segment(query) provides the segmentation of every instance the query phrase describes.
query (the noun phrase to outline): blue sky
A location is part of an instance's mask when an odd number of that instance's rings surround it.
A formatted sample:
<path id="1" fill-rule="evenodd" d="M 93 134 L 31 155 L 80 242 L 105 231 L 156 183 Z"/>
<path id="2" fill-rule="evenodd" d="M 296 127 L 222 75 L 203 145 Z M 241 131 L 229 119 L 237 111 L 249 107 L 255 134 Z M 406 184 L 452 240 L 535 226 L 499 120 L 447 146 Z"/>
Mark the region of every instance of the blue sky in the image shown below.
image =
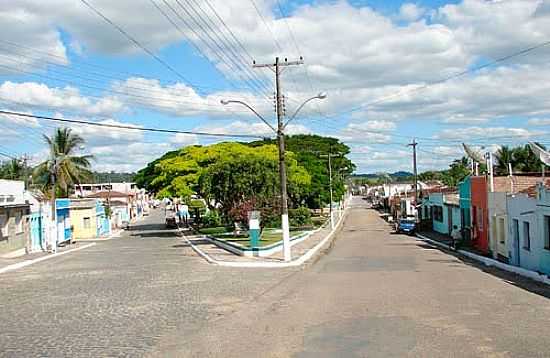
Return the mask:
<path id="1" fill-rule="evenodd" d="M 281 1 L 282 15 L 275 0 L 246 0 L 197 2 L 186 0 L 188 14 L 172 0 L 173 11 L 160 0 L 153 0 L 177 25 L 170 23 L 150 1 L 122 1 L 88 0 L 91 4 L 176 71 L 177 75 L 141 50 L 79 1 L 57 0 L 44 4 L 29 0 L 14 0 L 0 5 L 0 17 L 7 30 L 0 35 L 0 107 L 9 110 L 117 124 L 234 134 L 269 135 L 269 129 L 242 107 L 220 105 L 220 98 L 245 99 L 269 120 L 275 121 L 270 98 L 274 76 L 269 70 L 251 69 L 251 57 L 260 62 L 272 62 L 275 56 L 306 59 L 304 66 L 286 69 L 282 78 L 289 116 L 300 102 L 323 90 L 329 94 L 325 101 L 311 102 L 289 127 L 289 133 L 312 133 L 334 136 L 349 144 L 359 172 L 411 170 L 409 141 L 418 137 L 420 170 L 443 168 L 462 154 L 460 145 L 463 141 L 495 151 L 499 145 L 518 145 L 533 139 L 548 144 L 550 117 L 548 48 L 544 47 L 530 53 L 441 84 L 428 85 L 440 79 L 528 47 L 550 40 L 550 6 L 548 1 L 415 1 Z M 147 134 L 74 125 L 74 129 L 89 142 L 84 151 L 96 155 L 95 170 L 137 170 L 166 151 L 190 144 L 215 142 L 221 138 L 184 135 Z M 46 154 L 40 134 L 50 133 L 56 124 L 5 116 L 0 118 L 0 153 L 12 156 L 28 155 L 37 162 Z M 262 80 L 262 89 L 250 83 Z"/>

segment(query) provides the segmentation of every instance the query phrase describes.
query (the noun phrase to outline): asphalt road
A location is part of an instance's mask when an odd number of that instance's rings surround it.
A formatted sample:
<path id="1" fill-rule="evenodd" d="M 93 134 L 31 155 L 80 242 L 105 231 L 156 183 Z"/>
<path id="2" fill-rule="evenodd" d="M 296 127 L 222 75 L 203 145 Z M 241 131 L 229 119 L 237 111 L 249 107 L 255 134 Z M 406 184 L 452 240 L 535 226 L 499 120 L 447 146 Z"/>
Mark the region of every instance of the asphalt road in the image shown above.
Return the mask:
<path id="1" fill-rule="evenodd" d="M 389 227 L 372 211 L 358 205 L 350 213 L 332 249 L 316 262 L 302 269 L 240 269 L 211 266 L 195 255 L 173 232 L 162 227 L 160 213 L 156 212 L 121 238 L 0 276 L 0 357 L 50 356 L 55 357 L 152 356 L 167 357 L 453 357 L 550 357 L 550 294 L 548 288 L 498 271 L 488 272 L 481 267 L 402 235 L 391 235 Z"/>

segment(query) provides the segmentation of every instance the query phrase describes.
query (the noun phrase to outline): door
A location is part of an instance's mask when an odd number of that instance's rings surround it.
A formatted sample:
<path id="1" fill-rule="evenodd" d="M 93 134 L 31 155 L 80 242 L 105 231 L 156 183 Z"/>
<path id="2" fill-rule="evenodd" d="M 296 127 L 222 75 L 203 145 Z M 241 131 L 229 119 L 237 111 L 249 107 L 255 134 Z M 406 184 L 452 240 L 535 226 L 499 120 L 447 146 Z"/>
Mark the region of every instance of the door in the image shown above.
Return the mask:
<path id="1" fill-rule="evenodd" d="M 43 238 L 42 231 L 43 233 L 42 224 L 42 219 L 40 215 L 34 212 L 31 216 L 30 220 L 31 242 L 31 251 L 33 252 L 42 250 L 42 236 Z"/>
<path id="2" fill-rule="evenodd" d="M 515 218 L 513 221 L 513 228 L 512 226 L 513 234 L 514 258 L 513 262 L 516 266 L 520 266 L 520 248 L 519 227 L 519 221 Z"/>

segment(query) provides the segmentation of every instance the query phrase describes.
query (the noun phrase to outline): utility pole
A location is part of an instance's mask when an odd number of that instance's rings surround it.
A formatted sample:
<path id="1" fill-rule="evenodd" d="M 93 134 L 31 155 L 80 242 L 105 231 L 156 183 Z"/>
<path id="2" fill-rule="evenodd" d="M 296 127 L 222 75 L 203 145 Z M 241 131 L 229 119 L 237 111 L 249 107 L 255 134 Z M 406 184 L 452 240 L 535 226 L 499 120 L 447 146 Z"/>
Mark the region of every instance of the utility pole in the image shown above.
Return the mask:
<path id="1" fill-rule="evenodd" d="M 283 119 L 283 107 L 281 89 L 280 83 L 281 67 L 286 66 L 300 65 L 304 63 L 302 58 L 298 61 L 293 61 L 289 62 L 285 57 L 284 63 L 280 63 L 279 57 L 275 57 L 275 64 L 256 64 L 254 60 L 253 68 L 269 68 L 274 71 L 276 83 L 276 102 L 277 124 L 277 133 L 279 156 L 279 165 L 281 192 L 281 213 L 283 237 L 283 248 L 285 261 L 291 261 L 290 238 L 288 212 L 287 185 L 287 179 L 285 161 L 285 148 L 284 129 L 285 125 Z"/>
<path id="2" fill-rule="evenodd" d="M 57 159 L 55 156 L 53 159 L 51 174 L 52 190 L 51 216 L 52 222 L 52 228 L 50 232 L 50 248 L 51 252 L 55 253 L 57 248 L 57 234 L 58 230 L 57 228 L 56 205 L 56 177 L 57 163 Z"/>
<path id="3" fill-rule="evenodd" d="M 328 159 L 329 181 L 330 202 L 329 209 L 329 214 L 330 218 L 331 228 L 334 229 L 334 225 L 333 206 L 333 195 L 332 174 L 332 163 L 331 158 L 334 157 L 338 157 L 341 155 L 339 154 L 333 154 L 332 151 L 332 146 L 329 146 L 329 150 L 328 154 L 324 155 L 321 155 L 321 157 L 325 157 L 326 156 Z"/>
<path id="4" fill-rule="evenodd" d="M 418 144 L 413 137 L 413 142 L 409 144 L 408 145 L 408 146 L 412 146 L 413 150 L 413 165 L 415 193 L 415 218 L 417 218 L 417 211 L 416 209 L 418 205 L 418 181 L 417 164 L 417 160 L 416 147 Z"/>

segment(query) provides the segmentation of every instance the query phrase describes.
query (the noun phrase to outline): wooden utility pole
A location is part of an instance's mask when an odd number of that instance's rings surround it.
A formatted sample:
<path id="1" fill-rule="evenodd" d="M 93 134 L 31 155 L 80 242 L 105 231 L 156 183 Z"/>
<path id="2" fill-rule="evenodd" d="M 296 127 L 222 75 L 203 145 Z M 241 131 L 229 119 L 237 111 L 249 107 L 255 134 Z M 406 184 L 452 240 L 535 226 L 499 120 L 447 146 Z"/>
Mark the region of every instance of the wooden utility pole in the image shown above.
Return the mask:
<path id="1" fill-rule="evenodd" d="M 417 164 L 417 160 L 416 147 L 418 144 L 415 140 L 414 138 L 412 143 L 411 143 L 407 145 L 412 146 L 413 150 L 413 166 L 414 180 L 415 200 L 415 204 L 414 202 L 415 208 L 415 217 L 418 218 L 417 212 L 416 208 L 418 207 L 418 181 Z"/>
<path id="2" fill-rule="evenodd" d="M 277 124 L 277 133 L 279 156 L 279 165 L 281 192 L 281 213 L 283 237 L 283 248 L 285 261 L 290 261 L 291 259 L 289 226 L 288 213 L 287 184 L 287 179 L 285 161 L 285 151 L 283 102 L 280 83 L 280 76 L 282 72 L 281 67 L 283 67 L 303 64 L 303 59 L 301 58 L 297 61 L 289 61 L 285 58 L 284 62 L 280 62 L 277 56 L 274 64 L 256 64 L 254 60 L 253 68 L 269 68 L 275 73 L 276 87 L 276 102 Z"/>

